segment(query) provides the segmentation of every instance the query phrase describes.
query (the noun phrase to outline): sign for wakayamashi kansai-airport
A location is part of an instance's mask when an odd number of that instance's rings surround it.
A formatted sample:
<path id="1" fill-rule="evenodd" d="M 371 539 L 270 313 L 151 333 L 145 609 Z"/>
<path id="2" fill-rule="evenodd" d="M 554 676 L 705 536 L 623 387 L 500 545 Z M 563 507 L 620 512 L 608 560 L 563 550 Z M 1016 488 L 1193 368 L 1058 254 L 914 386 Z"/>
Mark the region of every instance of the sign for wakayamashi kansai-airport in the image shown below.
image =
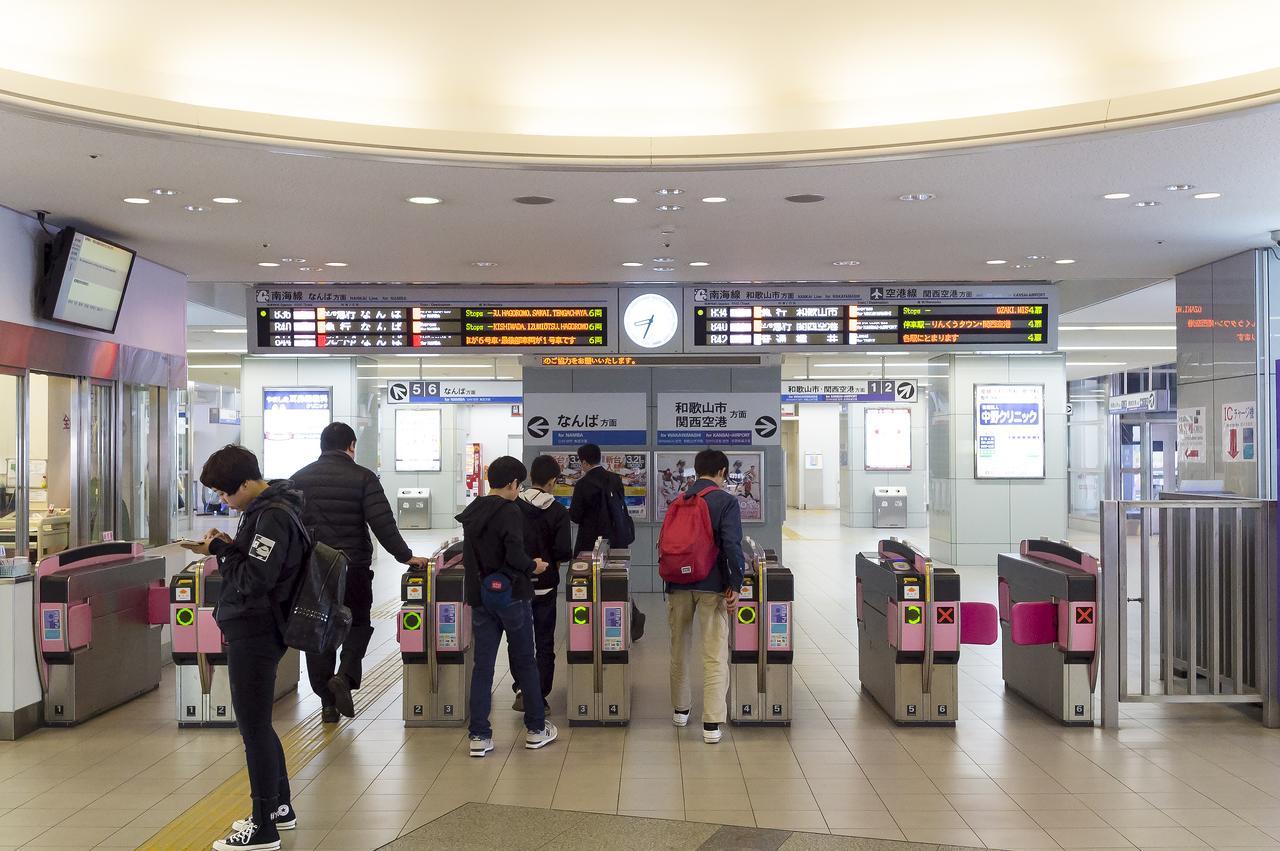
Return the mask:
<path id="1" fill-rule="evenodd" d="M 781 401 L 785 403 L 875 403 L 914 402 L 917 397 L 917 385 L 914 380 L 894 379 L 869 379 L 846 381 L 814 380 L 805 381 L 797 380 L 783 382 Z"/>
<path id="2" fill-rule="evenodd" d="M 747 393 L 686 392 L 657 394 L 656 445 L 677 446 L 759 446 L 780 444 L 781 401 L 778 393 Z"/>

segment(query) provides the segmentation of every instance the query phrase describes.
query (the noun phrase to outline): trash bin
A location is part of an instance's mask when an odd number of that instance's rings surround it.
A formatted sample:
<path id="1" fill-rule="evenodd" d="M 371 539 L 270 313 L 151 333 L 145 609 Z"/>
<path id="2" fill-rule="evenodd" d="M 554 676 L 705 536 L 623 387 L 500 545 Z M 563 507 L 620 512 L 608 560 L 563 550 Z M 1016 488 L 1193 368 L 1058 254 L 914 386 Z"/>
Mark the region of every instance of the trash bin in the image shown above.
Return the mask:
<path id="1" fill-rule="evenodd" d="M 874 487 L 873 492 L 873 499 L 872 524 L 874 528 L 902 528 L 907 526 L 907 495 L 905 487 Z"/>
<path id="2" fill-rule="evenodd" d="M 402 488 L 397 491 L 397 512 L 398 524 L 401 529 L 418 530 L 431 529 L 430 504 L 430 488 Z"/>

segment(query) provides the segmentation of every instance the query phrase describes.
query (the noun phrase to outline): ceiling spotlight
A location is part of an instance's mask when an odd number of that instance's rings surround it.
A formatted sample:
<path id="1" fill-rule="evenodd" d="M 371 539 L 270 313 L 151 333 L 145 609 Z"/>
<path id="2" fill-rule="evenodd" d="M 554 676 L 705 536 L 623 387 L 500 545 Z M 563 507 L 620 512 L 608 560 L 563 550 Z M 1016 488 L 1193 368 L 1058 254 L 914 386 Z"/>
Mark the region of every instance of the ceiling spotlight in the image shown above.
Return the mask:
<path id="1" fill-rule="evenodd" d="M 795 195 L 786 196 L 785 200 L 795 203 L 815 203 L 825 200 L 825 196 L 816 194 L 799 194 Z"/>
<path id="2" fill-rule="evenodd" d="M 1122 192 L 1115 192 L 1102 195 L 1103 199 L 1110 200 L 1120 200 L 1130 198 L 1130 193 Z"/>
<path id="3" fill-rule="evenodd" d="M 691 261 L 688 265 L 692 267 L 705 267 L 711 265 L 706 261 Z"/>
<path id="4" fill-rule="evenodd" d="M 187 205 L 183 208 L 188 212 L 195 213 L 203 213 L 208 211 L 208 208 L 198 205 Z"/>
<path id="5" fill-rule="evenodd" d="M 844 260 L 831 261 L 833 266 L 859 266 L 861 261 L 854 259 L 848 259 Z"/>
<path id="6" fill-rule="evenodd" d="M 1023 259 L 1030 261 L 1037 261 L 1042 260 L 1047 258 L 1043 255 L 1028 255 Z"/>
<path id="7" fill-rule="evenodd" d="M 306 272 L 321 271 L 320 267 L 300 267 L 298 271 Z"/>
<path id="8" fill-rule="evenodd" d="M 984 262 L 988 265 L 1003 265 L 1007 263 L 1007 261 L 1003 259 L 990 259 Z"/>
<path id="9" fill-rule="evenodd" d="M 661 188 L 654 191 L 656 195 L 667 197 L 665 196 L 673 196 L 683 194 L 684 190 L 677 188 Z"/>
<path id="10" fill-rule="evenodd" d="M 494 267 L 498 265 L 498 263 L 494 261 L 473 261 L 471 265 L 483 268 Z"/>
<path id="11" fill-rule="evenodd" d="M 672 205 L 664 204 L 662 205 L 658 205 L 655 209 L 658 211 L 679 211 L 683 209 L 683 207 L 679 205 Z"/>
<path id="12" fill-rule="evenodd" d="M 910 202 L 933 200 L 936 196 L 931 193 L 910 193 L 899 196 L 899 201 Z"/>
<path id="13" fill-rule="evenodd" d="M 1152 200 L 1146 201 L 1139 201 L 1134 203 L 1133 206 L 1141 208 L 1159 206 L 1161 202 Z"/>
<path id="14" fill-rule="evenodd" d="M 127 197 L 122 199 L 124 203 L 139 205 L 149 204 L 150 200 L 145 198 L 137 197 Z"/>
<path id="15" fill-rule="evenodd" d="M 159 196 L 167 197 L 176 195 L 178 191 L 165 188 L 153 188 L 150 193 Z"/>
<path id="16" fill-rule="evenodd" d="M 1164 187 L 1168 191 L 1185 191 L 1194 188 L 1194 186 L 1189 184 L 1171 184 Z"/>
<path id="17" fill-rule="evenodd" d="M 347 267 L 349 263 L 337 261 L 329 261 L 324 263 L 325 266 L 330 267 Z"/>
<path id="18" fill-rule="evenodd" d="M 1012 268 L 1018 269 L 1022 269 L 1031 268 L 1031 264 L 1015 264 Z"/>
<path id="19" fill-rule="evenodd" d="M 281 258 L 281 262 L 286 263 L 303 263 L 307 262 L 304 258 L 300 258 L 284 257 L 286 258 Z"/>
<path id="20" fill-rule="evenodd" d="M 651 261 L 652 262 L 660 264 L 666 264 L 670 263 L 675 262 L 675 258 L 665 257 L 660 257 L 656 258 L 652 258 Z"/>
<path id="21" fill-rule="evenodd" d="M 227 205 L 232 205 L 241 203 L 241 200 L 237 198 L 227 196 L 213 197 L 211 200 L 215 203 Z"/>
<path id="22" fill-rule="evenodd" d="M 659 266 L 655 267 L 652 267 L 652 271 L 657 272 L 670 272 L 674 271 L 674 267 L 664 266 Z"/>
<path id="23" fill-rule="evenodd" d="M 644 264 L 640 262 L 632 261 L 624 262 L 621 265 L 625 267 L 642 267 Z"/>
<path id="24" fill-rule="evenodd" d="M 408 203 L 419 205 L 433 205 L 441 203 L 441 199 L 433 196 L 412 196 L 405 199 Z"/>
<path id="25" fill-rule="evenodd" d="M 272 268 L 280 266 L 280 264 L 276 262 L 268 261 L 263 261 L 256 264 L 261 267 L 265 267 Z"/>
<path id="26" fill-rule="evenodd" d="M 517 203 L 527 205 L 544 205 L 553 203 L 555 199 L 549 197 L 532 195 L 534 196 L 520 196 L 513 199 Z"/>
<path id="27" fill-rule="evenodd" d="M 1221 197 L 1222 193 L 1216 192 L 1204 192 L 1195 194 L 1192 198 L 1199 200 L 1203 200 L 1216 199 Z"/>
<path id="28" fill-rule="evenodd" d="M 612 199 L 613 203 L 620 204 L 633 204 L 638 203 L 639 198 L 631 197 L 627 197 L 616 197 Z"/>
<path id="29" fill-rule="evenodd" d="M 1067 259 L 1065 258 L 1063 259 L 1054 260 L 1055 264 L 1062 265 L 1067 265 L 1074 264 L 1076 261 L 1073 259 Z"/>
<path id="30" fill-rule="evenodd" d="M 723 203 L 729 200 L 725 197 L 717 196 L 709 196 L 701 199 L 703 203 Z"/>

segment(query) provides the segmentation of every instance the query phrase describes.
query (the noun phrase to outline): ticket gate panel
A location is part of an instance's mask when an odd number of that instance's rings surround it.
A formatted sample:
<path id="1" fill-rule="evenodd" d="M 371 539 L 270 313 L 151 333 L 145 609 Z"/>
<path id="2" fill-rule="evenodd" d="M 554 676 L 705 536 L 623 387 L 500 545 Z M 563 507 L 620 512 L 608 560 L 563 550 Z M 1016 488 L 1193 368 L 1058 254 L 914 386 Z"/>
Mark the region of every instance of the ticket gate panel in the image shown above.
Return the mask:
<path id="1" fill-rule="evenodd" d="M 609 549 L 607 540 L 599 539 L 592 552 L 580 554 L 571 564 L 566 582 L 565 603 L 568 616 L 568 717 L 571 726 L 602 726 L 625 725 L 630 721 L 632 682 L 630 668 L 630 597 L 629 584 L 630 550 Z"/>
<path id="2" fill-rule="evenodd" d="M 790 726 L 792 714 L 793 606 L 794 586 L 792 571 L 780 565 L 774 552 L 761 548 L 748 537 L 744 542 L 747 563 L 737 605 L 731 612 L 730 655 L 729 721 L 735 724 Z"/>
<path id="3" fill-rule="evenodd" d="M 402 716 L 406 727 L 452 727 L 466 725 L 469 715 L 468 697 L 474 664 L 470 608 L 465 602 L 465 578 L 461 539 L 451 539 L 434 552 L 427 568 L 410 567 L 401 578 L 402 608 L 397 619 L 397 636 L 404 665 L 402 703 Z"/>

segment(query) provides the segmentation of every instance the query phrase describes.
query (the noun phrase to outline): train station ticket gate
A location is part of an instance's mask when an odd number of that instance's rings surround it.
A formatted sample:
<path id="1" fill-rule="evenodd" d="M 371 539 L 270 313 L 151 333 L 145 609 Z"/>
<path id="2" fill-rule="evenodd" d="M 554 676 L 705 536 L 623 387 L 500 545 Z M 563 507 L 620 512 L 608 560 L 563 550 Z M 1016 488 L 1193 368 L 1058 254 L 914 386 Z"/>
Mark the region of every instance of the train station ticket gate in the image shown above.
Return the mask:
<path id="1" fill-rule="evenodd" d="M 179 728 L 216 727 L 235 727 L 236 719 L 231 699 L 225 649 L 221 630 L 214 616 L 214 610 L 221 591 L 222 578 L 215 557 L 195 560 L 171 579 L 168 588 L 168 621 L 171 627 L 172 651 L 176 684 L 176 717 Z M 300 676 L 300 655 L 296 649 L 288 647 L 277 669 L 275 700 L 296 690 Z"/>
<path id="2" fill-rule="evenodd" d="M 729 637 L 730 670 L 729 719 L 731 723 L 771 726 L 790 726 L 792 717 L 792 680 L 794 579 L 790 570 L 781 565 L 775 552 L 761 547 L 751 538 L 745 538 L 746 566 L 737 606 L 731 614 Z"/>
<path id="3" fill-rule="evenodd" d="M 73 726 L 158 687 L 160 680 L 162 611 L 157 618 L 153 599 L 164 599 L 165 558 L 143 556 L 142 545 L 128 542 L 104 542 L 66 550 L 40 560 L 36 572 L 37 637 L 42 663 L 38 667 L 44 692 L 44 723 L 51 726 Z"/>
<path id="4" fill-rule="evenodd" d="M 470 608 L 466 603 L 462 539 L 454 538 L 444 543 L 431 557 L 428 568 L 409 567 L 401 578 L 402 607 L 397 618 L 397 637 L 404 667 L 402 709 L 405 727 L 441 727 L 462 726 L 467 723 L 469 690 L 474 661 Z"/>
<path id="5" fill-rule="evenodd" d="M 1044 539 L 1022 541 L 1019 552 L 998 555 L 999 611 L 1003 628 L 1002 649 L 1003 675 L 1006 687 L 1067 726 L 1091 726 L 1094 722 L 1093 695 L 1096 687 L 1100 654 L 1099 566 L 1096 558 L 1063 542 Z"/>
<path id="6" fill-rule="evenodd" d="M 629 724 L 631 705 L 631 678 L 629 660 L 630 630 L 630 604 L 629 575 L 631 554 L 629 549 L 609 550 L 607 541 L 601 537 L 591 553 L 581 553 L 571 564 L 565 585 L 568 631 L 568 680 L 567 713 L 571 726 L 611 726 Z"/>
<path id="7" fill-rule="evenodd" d="M 861 686 L 900 725 L 954 725 L 958 716 L 957 669 L 962 644 L 995 644 L 998 630 L 996 606 L 986 603 L 962 602 L 960 575 L 950 568 L 935 568 L 928 556 L 905 541 L 894 538 L 882 540 L 876 553 L 859 553 L 856 558 L 856 605 Z"/>

